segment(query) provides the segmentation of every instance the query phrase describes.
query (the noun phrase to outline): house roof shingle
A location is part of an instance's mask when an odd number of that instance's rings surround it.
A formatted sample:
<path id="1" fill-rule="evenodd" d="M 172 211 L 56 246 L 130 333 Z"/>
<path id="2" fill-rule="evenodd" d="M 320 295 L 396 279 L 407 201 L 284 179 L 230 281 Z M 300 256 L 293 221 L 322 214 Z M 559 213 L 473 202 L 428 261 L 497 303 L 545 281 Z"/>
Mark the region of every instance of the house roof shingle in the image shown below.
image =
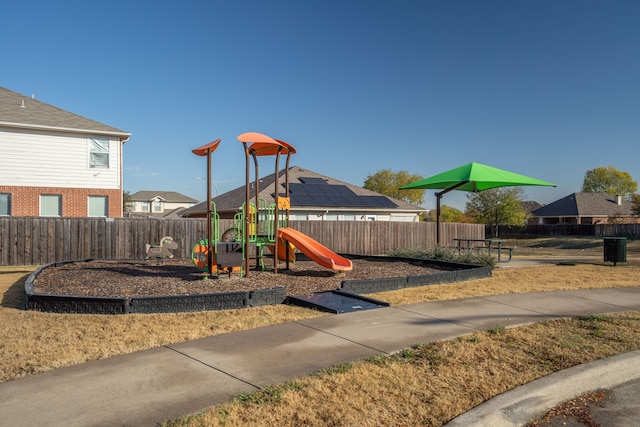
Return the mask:
<path id="1" fill-rule="evenodd" d="M 192 198 L 176 192 L 166 191 L 149 191 L 145 190 L 143 191 L 139 191 L 131 195 L 131 200 L 136 202 L 141 201 L 149 201 L 158 197 L 167 202 L 172 203 L 196 203 L 199 201 Z"/>
<path id="2" fill-rule="evenodd" d="M 130 134 L 121 130 L 81 116 L 7 89 L 0 86 L 0 126 L 8 127 L 62 131 L 79 132 L 94 134 L 118 136 L 122 140 L 128 139 Z"/>
<path id="3" fill-rule="evenodd" d="M 154 212 L 129 212 L 128 215 L 129 217 L 146 218 L 181 218 L 181 212 L 187 208 L 181 207 L 173 209 L 165 211 L 160 213 Z"/>
<path id="4" fill-rule="evenodd" d="M 632 214 L 631 208 L 632 204 L 630 201 L 622 199 L 620 204 L 617 203 L 617 197 L 602 193 L 574 193 L 533 211 L 531 214 L 537 217 L 558 217 L 562 216 L 585 217 L 619 215 L 627 216 Z"/>
<path id="5" fill-rule="evenodd" d="M 543 207 L 543 205 L 536 201 L 522 201 L 521 204 L 523 208 L 526 212 L 530 213 L 542 207 Z"/>
<path id="6" fill-rule="evenodd" d="M 290 184 L 304 184 L 304 178 L 314 178 L 306 181 L 308 182 L 318 178 L 330 185 L 346 187 L 358 196 L 372 197 L 384 197 L 395 204 L 395 208 L 384 208 L 385 212 L 390 210 L 418 212 L 427 210 L 421 207 L 410 204 L 400 200 L 385 196 L 370 190 L 340 181 L 313 171 L 296 166 L 289 167 L 289 178 Z M 217 212 L 237 212 L 245 201 L 245 185 L 220 195 L 212 199 L 216 205 Z M 275 173 L 267 176 L 259 180 L 259 198 L 264 199 L 268 205 L 275 202 L 273 189 L 275 178 Z M 187 209 L 180 214 L 183 216 L 200 215 L 206 212 L 207 206 L 206 201 Z M 328 206 L 308 204 L 301 208 L 328 208 L 336 209 L 336 205 Z M 280 181 L 280 191 L 284 193 L 284 180 L 285 170 L 279 171 Z M 291 205 L 291 211 L 295 210 L 302 207 Z M 253 189 L 256 181 L 250 183 L 250 187 Z M 252 189 L 251 198 L 255 197 Z"/>

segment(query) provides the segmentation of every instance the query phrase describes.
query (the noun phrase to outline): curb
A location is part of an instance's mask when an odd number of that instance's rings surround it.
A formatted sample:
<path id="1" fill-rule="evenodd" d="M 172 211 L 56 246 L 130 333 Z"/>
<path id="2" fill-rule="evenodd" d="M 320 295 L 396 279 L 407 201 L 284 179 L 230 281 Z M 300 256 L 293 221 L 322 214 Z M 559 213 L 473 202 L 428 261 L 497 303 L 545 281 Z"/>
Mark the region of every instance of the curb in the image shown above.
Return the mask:
<path id="1" fill-rule="evenodd" d="M 505 427 L 519 426 L 529 421 L 545 415 L 548 410 L 558 404 L 576 397 L 587 392 L 614 387 L 636 379 L 640 379 L 640 349 L 631 352 L 572 367 L 552 374 L 511 390 L 495 397 L 462 414 L 445 425 L 447 427 L 480 426 Z"/>

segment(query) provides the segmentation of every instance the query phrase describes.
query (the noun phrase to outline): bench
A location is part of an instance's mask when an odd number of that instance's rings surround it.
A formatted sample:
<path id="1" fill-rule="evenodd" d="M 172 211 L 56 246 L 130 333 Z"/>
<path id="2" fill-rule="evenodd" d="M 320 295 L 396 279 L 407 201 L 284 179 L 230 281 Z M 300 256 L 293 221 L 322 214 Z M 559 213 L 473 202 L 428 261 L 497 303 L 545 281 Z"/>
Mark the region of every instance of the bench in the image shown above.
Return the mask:
<path id="1" fill-rule="evenodd" d="M 462 250 L 478 250 L 476 251 L 487 250 L 491 255 L 495 250 L 499 262 L 509 262 L 512 258 L 513 247 L 501 246 L 507 240 L 497 239 L 476 239 L 456 238 L 452 240 L 456 241 L 456 248 L 459 252 Z M 508 259 L 504 260 L 502 258 L 502 251 L 508 251 Z"/>
<path id="2" fill-rule="evenodd" d="M 512 247 L 507 247 L 501 246 L 498 250 L 498 261 L 501 262 L 509 262 L 512 258 L 512 251 L 515 249 Z M 506 250 L 507 252 L 508 250 L 508 259 L 506 260 L 502 260 L 501 257 L 501 252 Z"/>

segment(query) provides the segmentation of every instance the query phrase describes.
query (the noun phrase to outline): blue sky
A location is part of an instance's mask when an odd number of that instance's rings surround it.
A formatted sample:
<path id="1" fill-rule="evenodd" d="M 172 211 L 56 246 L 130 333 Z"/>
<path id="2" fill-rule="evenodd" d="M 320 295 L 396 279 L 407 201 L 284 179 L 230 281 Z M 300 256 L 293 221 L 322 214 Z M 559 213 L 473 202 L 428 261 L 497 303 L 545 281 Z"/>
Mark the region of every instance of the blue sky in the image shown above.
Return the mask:
<path id="1" fill-rule="evenodd" d="M 223 141 L 213 156 L 213 181 L 220 194 L 244 184 L 244 154 L 236 136 L 250 130 L 290 142 L 298 151 L 291 163 L 360 186 L 368 176 L 381 169 L 404 170 L 427 177 L 473 161 L 554 182 L 558 188 L 524 188 L 527 198 L 545 204 L 580 190 L 586 170 L 611 165 L 640 181 L 640 1 L 543 0 L 519 1 L 344 0 L 72 1 L 20 1 L 3 5 L 0 45 L 2 56 L 0 85 L 133 134 L 124 147 L 124 189 L 133 193 L 140 190 L 168 190 L 205 200 L 206 159 L 193 155 L 190 150 L 220 137 Z M 464 209 L 465 193 L 453 191 L 442 203 Z M 274 161 L 268 158 L 260 160 L 261 176 L 274 172 Z M 426 191 L 424 207 L 435 208 L 434 191 Z"/>

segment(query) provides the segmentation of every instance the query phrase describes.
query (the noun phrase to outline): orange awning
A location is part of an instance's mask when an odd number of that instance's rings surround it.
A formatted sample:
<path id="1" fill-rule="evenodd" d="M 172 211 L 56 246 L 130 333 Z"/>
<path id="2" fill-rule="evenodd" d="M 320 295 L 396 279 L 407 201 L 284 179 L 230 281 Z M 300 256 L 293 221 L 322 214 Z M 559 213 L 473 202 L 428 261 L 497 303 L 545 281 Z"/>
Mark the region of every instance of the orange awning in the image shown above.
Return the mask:
<path id="1" fill-rule="evenodd" d="M 255 132 L 248 132 L 238 136 L 237 139 L 241 142 L 249 144 L 248 150 L 254 152 L 256 156 L 262 156 L 275 155 L 279 152 L 282 154 L 294 154 L 296 151 L 294 147 L 284 141 L 275 139 L 263 134 Z"/>
<path id="2" fill-rule="evenodd" d="M 192 150 L 193 153 L 199 156 L 206 156 L 210 151 L 211 153 L 216 150 L 218 146 L 221 141 L 220 137 L 219 139 L 216 140 L 206 144 L 202 146 Z"/>

